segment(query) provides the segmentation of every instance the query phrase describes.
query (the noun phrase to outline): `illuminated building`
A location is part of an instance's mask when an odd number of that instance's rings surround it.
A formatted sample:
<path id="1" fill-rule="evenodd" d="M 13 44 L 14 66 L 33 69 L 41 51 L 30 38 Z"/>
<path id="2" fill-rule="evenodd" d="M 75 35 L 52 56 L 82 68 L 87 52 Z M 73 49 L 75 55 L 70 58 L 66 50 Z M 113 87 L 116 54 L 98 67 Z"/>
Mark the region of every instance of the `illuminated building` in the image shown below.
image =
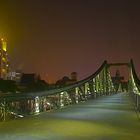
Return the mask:
<path id="1" fill-rule="evenodd" d="M 7 45 L 6 41 L 2 38 L 1 40 L 0 38 L 0 78 L 5 79 L 7 79 L 8 69 L 9 69 L 8 58 L 7 49 Z"/>
<path id="2" fill-rule="evenodd" d="M 17 70 L 15 71 L 9 70 L 8 74 L 7 75 L 7 79 L 9 80 L 13 80 L 17 82 L 18 84 L 20 82 L 22 75 L 22 71 L 21 70 Z"/>

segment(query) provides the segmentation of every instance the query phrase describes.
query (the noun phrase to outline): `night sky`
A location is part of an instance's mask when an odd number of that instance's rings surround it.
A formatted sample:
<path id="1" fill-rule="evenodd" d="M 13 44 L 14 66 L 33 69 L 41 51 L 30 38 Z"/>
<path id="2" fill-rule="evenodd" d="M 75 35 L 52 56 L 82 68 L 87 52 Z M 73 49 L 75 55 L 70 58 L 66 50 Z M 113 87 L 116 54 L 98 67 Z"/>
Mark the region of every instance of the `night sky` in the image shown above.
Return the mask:
<path id="1" fill-rule="evenodd" d="M 136 70 L 140 78 L 140 3 L 134 0 L 0 0 L 0 36 L 6 38 L 8 45 L 8 52 L 12 69 L 21 69 L 27 73 L 39 73 L 50 82 L 53 82 L 74 71 L 78 73 L 79 80 L 84 78 L 95 72 L 105 59 L 112 63 L 115 62 L 129 62 L 130 58 L 133 58 Z"/>

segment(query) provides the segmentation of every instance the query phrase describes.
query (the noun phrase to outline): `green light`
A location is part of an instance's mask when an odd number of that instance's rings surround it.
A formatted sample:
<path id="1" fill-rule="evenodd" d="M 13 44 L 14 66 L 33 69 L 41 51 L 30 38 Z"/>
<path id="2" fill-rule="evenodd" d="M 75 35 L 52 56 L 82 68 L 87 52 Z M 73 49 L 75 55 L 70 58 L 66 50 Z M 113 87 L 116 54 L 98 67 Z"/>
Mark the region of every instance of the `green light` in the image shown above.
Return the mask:
<path id="1" fill-rule="evenodd" d="M 2 49 L 5 51 L 7 51 L 7 45 L 6 40 L 5 42 L 3 38 L 1 39 L 2 43 Z"/>

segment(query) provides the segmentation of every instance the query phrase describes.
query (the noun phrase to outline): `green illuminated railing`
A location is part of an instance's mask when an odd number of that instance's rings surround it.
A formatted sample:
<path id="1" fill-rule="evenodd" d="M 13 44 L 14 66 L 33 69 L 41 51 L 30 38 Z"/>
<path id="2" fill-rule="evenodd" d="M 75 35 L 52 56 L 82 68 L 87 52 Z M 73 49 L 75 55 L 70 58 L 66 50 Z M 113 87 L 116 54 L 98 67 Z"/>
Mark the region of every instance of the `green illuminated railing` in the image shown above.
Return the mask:
<path id="1" fill-rule="evenodd" d="M 132 59 L 130 62 L 130 73 L 129 88 L 129 92 L 131 93 L 131 97 L 132 96 L 137 110 L 140 111 L 140 82 L 137 76 L 134 66 Z"/>
<path id="2" fill-rule="evenodd" d="M 105 95 L 109 95 L 115 92 L 115 91 L 110 74 L 108 70 L 108 66 L 107 61 L 104 61 L 104 62 L 96 72 L 90 76 L 82 80 L 68 86 L 62 87 L 64 88 L 59 88 L 51 90 L 41 92 L 27 93 L 23 93 L 11 95 L 4 95 L 0 97 L 0 110 L 1 120 L 5 120 L 4 121 L 8 118 L 12 118 L 13 119 L 17 117 L 22 117 L 28 115 L 38 114 L 45 111 L 53 109 L 63 108 L 64 107 L 72 104 L 76 104 L 81 102 L 86 101 L 92 98 L 96 98 L 99 96 Z"/>

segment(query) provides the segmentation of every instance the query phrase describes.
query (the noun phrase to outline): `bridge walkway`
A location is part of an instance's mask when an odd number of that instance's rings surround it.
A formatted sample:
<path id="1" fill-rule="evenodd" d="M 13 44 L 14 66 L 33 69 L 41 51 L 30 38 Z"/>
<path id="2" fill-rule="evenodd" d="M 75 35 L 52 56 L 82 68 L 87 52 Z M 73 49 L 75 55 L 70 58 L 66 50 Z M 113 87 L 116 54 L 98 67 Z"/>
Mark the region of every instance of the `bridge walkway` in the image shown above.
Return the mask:
<path id="1" fill-rule="evenodd" d="M 133 104 L 128 94 L 124 93 L 120 93 L 113 95 L 109 96 L 105 96 L 95 99 L 97 100 L 92 100 L 75 105 L 70 106 L 66 108 L 60 110 L 56 110 L 49 112 L 43 113 L 39 115 L 29 117 L 17 120 L 10 121 L 6 122 L 0 122 L 0 140 L 58 140 L 133 140 L 140 140 L 140 124 L 137 113 L 135 112 Z"/>

